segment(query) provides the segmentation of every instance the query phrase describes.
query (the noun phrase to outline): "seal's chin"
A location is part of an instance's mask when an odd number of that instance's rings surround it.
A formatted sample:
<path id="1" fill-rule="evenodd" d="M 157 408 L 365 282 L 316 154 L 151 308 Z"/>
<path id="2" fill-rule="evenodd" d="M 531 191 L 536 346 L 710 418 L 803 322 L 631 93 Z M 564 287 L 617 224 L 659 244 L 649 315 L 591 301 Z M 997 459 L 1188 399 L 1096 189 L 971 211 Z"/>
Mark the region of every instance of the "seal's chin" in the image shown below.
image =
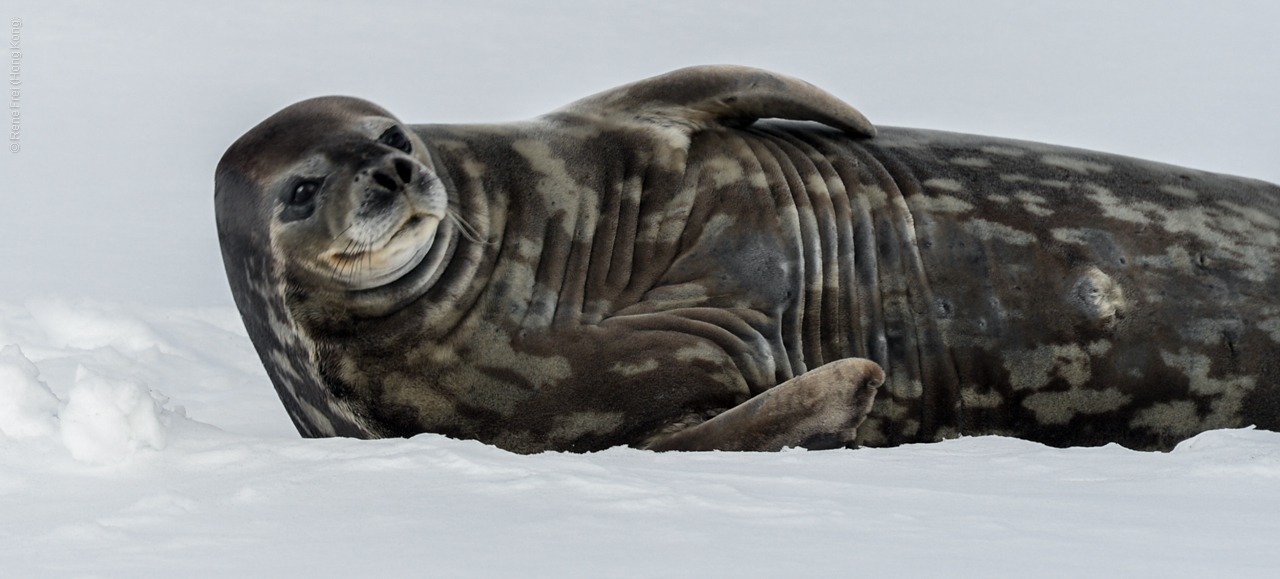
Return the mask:
<path id="1" fill-rule="evenodd" d="M 440 217 L 423 213 L 411 215 L 379 248 L 353 252 L 349 250 L 328 252 L 323 258 L 331 270 L 334 280 L 350 291 L 367 290 L 393 283 L 416 268 L 428 254 L 433 245 L 440 222 Z"/>

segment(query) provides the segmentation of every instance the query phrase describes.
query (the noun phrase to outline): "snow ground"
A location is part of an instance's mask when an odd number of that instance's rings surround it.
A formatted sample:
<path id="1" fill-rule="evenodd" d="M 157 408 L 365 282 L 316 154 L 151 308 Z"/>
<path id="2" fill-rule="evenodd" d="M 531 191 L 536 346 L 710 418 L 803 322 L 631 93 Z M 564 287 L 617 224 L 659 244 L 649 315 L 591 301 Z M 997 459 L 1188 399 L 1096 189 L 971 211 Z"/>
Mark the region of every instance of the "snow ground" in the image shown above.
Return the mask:
<path id="1" fill-rule="evenodd" d="M 853 103 L 875 122 L 1000 135 L 1093 148 L 1279 182 L 1280 37 L 1273 30 L 1280 8 L 1270 3 L 1076 2 L 787 2 L 300 3 L 67 3 L 19 0 L 3 16 L 20 18 L 22 151 L 0 159 L 0 558 L 0 577 L 606 576 L 1179 577 L 1280 575 L 1280 434 L 1250 430 L 1208 432 L 1163 455 L 1119 448 L 1057 449 L 993 436 L 890 449 L 766 454 L 657 454 L 621 449 L 589 455 L 516 456 L 475 443 L 430 436 L 388 441 L 300 440 L 274 394 L 230 303 L 213 229 L 211 173 L 223 149 L 252 125 L 291 102 L 320 94 L 353 94 L 379 102 L 412 123 L 505 120 L 529 117 L 610 86 L 690 64 L 724 62 L 761 66 L 810 80 Z"/>
<path id="2" fill-rule="evenodd" d="M 830 576 L 1075 577 L 1207 577 L 1229 572 L 1236 577 L 1274 577 L 1280 526 L 1280 434 L 1253 430 L 1216 431 L 1196 437 L 1167 454 L 1134 452 L 1116 446 L 1063 450 L 1007 438 L 983 437 L 890 449 L 821 452 L 666 454 L 620 449 L 588 455 L 513 455 L 479 443 L 426 435 L 407 440 L 301 440 L 292 431 L 230 308 L 149 310 L 86 302 L 40 300 L 0 308 L 0 337 L 23 344 L 0 352 L 0 544 L 5 577 L 134 577 L 159 571 L 179 577 L 425 576 L 458 577 Z"/>

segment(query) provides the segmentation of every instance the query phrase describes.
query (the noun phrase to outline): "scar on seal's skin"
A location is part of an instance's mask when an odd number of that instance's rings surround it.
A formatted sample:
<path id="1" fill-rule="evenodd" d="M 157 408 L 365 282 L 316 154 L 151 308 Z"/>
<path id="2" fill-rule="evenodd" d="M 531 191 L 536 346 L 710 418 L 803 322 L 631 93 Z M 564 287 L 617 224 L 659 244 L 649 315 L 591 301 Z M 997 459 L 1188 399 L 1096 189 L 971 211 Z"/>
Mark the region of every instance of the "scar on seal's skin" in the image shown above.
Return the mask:
<path id="1" fill-rule="evenodd" d="M 1066 147 L 916 129 L 877 127 L 852 106 L 802 80 L 737 65 L 686 68 L 598 93 L 528 122 L 484 125 L 411 125 L 366 100 L 325 96 L 286 107 L 235 141 L 217 166 L 215 203 L 220 241 L 231 288 L 249 333 L 289 415 L 303 436 L 389 437 L 431 432 L 483 441 L 517 452 L 588 451 L 621 445 L 660 450 L 767 450 L 898 444 L 997 433 L 1061 446 L 1118 443 L 1135 449 L 1165 449 L 1205 429 L 1249 425 L 1280 429 L 1280 189 L 1271 184 Z"/>

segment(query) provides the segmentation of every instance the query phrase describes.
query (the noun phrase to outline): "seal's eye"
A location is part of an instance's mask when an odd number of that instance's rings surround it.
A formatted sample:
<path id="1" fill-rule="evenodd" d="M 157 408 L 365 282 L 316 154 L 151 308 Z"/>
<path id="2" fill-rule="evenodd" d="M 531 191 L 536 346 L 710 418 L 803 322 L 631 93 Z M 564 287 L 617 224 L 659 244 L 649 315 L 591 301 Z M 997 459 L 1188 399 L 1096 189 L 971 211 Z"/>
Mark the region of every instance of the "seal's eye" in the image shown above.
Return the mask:
<path id="1" fill-rule="evenodd" d="M 399 127 L 393 126 L 382 134 L 377 141 L 383 144 L 398 149 L 406 153 L 410 153 L 413 147 L 407 137 Z"/>
<path id="2" fill-rule="evenodd" d="M 316 210 L 315 199 L 324 181 L 323 179 L 299 179 L 281 193 L 281 199 L 283 206 L 279 216 L 280 220 L 286 223 L 309 218 Z"/>
<path id="3" fill-rule="evenodd" d="M 310 202 L 314 198 L 320 187 L 320 182 L 313 180 L 307 180 L 296 185 L 288 201 L 289 205 L 304 205 Z"/>

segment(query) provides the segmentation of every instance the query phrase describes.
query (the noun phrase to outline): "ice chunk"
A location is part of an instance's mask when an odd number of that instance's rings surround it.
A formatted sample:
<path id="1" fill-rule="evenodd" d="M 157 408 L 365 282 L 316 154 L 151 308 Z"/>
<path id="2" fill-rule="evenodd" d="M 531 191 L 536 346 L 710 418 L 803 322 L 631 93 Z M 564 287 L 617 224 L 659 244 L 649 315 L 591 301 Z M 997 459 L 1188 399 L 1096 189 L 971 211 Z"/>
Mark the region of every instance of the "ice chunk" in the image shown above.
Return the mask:
<path id="1" fill-rule="evenodd" d="M 166 445 L 166 430 L 160 419 L 161 406 L 146 386 L 134 380 L 108 378 L 80 365 L 76 372 L 75 382 L 69 393 L 67 405 L 61 413 L 61 431 L 64 443 L 75 459 L 88 462 L 105 463 L 121 462 L 139 449 L 149 447 L 161 451 Z"/>
<path id="2" fill-rule="evenodd" d="M 0 351 L 0 431 L 5 436 L 18 439 L 52 435 L 56 430 L 59 400 L 45 383 L 39 379 L 39 370 L 22 352 L 18 345 L 6 345 Z"/>

